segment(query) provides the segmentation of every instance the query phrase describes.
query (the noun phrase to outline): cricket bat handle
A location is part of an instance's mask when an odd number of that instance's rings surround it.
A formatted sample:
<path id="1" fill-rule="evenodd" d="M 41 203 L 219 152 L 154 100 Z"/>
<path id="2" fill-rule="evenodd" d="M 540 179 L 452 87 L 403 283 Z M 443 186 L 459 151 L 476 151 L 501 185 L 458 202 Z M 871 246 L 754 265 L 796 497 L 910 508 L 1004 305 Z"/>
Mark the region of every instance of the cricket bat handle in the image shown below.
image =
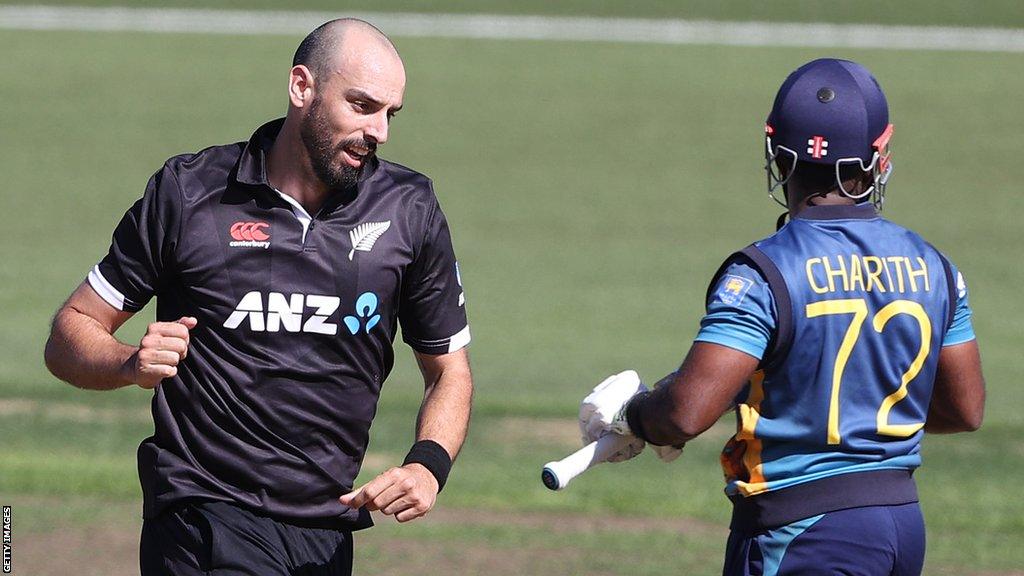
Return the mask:
<path id="1" fill-rule="evenodd" d="M 566 487 L 570 481 L 590 468 L 605 461 L 611 456 L 623 449 L 633 440 L 632 437 L 609 433 L 572 454 L 560 460 L 547 463 L 544 467 L 542 473 L 542 480 L 545 486 L 552 490 L 560 490 Z"/>

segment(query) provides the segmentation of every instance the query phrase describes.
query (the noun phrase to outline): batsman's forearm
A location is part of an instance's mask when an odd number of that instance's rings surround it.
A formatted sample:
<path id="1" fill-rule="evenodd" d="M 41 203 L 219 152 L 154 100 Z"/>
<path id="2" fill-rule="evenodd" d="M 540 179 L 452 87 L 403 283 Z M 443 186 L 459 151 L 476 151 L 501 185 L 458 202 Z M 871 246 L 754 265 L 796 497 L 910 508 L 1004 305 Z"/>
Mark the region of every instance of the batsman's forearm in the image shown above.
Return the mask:
<path id="1" fill-rule="evenodd" d="M 760 360 L 744 352 L 713 343 L 695 342 L 677 372 L 665 378 L 651 394 L 641 400 L 632 412 L 632 420 L 636 420 L 646 435 L 646 440 L 655 444 L 677 446 L 695 437 L 710 428 L 721 416 L 732 408 L 734 400 L 755 372 Z"/>
<path id="2" fill-rule="evenodd" d="M 665 446 L 669 445 L 678 446 L 683 444 L 704 430 L 693 432 L 680 428 L 678 414 L 679 410 L 674 404 L 668 386 L 661 386 L 649 393 L 635 397 L 627 407 L 627 421 L 634 433 L 646 441 L 656 445 Z"/>
<path id="3" fill-rule="evenodd" d="M 976 340 L 942 348 L 939 355 L 939 362 L 924 430 L 928 433 L 947 433 L 968 432 L 976 430 L 982 425 L 986 398 L 985 383 L 982 372 L 980 351 Z"/>
<path id="4" fill-rule="evenodd" d="M 981 426 L 982 420 L 981 410 L 977 411 L 976 415 L 968 417 L 964 415 L 963 411 L 958 411 L 942 405 L 934 400 L 929 409 L 924 427 L 924 432 L 932 434 L 947 434 L 976 431 Z"/>
<path id="5" fill-rule="evenodd" d="M 66 305 L 58 311 L 53 323 L 50 336 L 46 344 L 44 355 L 46 366 L 54 376 L 74 386 L 85 389 L 102 390 L 115 389 L 133 384 L 127 377 L 129 363 L 138 348 L 123 343 L 107 332 L 98 321 Z"/>
<path id="6" fill-rule="evenodd" d="M 977 428 L 963 424 L 962 422 L 949 420 L 938 417 L 929 416 L 924 427 L 924 431 L 929 434 L 950 434 L 975 431 Z"/>
<path id="7" fill-rule="evenodd" d="M 417 421 L 417 440 L 433 440 L 445 448 L 454 461 L 461 448 L 468 432 L 473 391 L 472 377 L 468 365 L 464 368 L 459 367 L 448 368 L 441 373 L 433 385 L 428 385 Z"/>

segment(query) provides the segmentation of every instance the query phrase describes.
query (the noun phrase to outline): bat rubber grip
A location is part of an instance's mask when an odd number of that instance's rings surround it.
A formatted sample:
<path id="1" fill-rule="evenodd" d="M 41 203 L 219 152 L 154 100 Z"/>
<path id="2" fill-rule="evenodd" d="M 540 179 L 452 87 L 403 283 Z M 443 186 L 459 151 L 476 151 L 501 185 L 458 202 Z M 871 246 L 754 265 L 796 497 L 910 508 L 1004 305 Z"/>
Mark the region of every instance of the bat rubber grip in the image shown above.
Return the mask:
<path id="1" fill-rule="evenodd" d="M 574 453 L 561 460 L 547 463 L 543 468 L 541 478 L 544 485 L 550 490 L 560 490 L 566 487 L 571 480 L 591 467 L 606 461 L 611 456 L 623 449 L 631 442 L 634 438 L 615 434 L 606 434 L 596 441 L 591 443 Z"/>

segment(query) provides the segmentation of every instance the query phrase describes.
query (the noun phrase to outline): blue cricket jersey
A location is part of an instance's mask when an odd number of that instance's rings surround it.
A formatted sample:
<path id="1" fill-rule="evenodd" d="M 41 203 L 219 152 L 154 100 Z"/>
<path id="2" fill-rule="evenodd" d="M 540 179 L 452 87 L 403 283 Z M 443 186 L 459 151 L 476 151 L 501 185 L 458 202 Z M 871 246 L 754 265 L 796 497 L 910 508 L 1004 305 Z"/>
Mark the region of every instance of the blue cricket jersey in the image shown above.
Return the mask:
<path id="1" fill-rule="evenodd" d="M 879 216 L 872 205 L 808 207 L 775 234 L 733 255 L 725 262 L 709 288 L 707 312 L 696 340 L 724 345 L 761 359 L 761 368 L 737 400 L 737 433 L 723 450 L 722 462 L 727 484 L 726 493 L 734 503 L 733 528 L 752 529 L 782 525 L 812 515 L 857 506 L 901 504 L 918 500 L 911 474 L 921 463 L 920 446 L 941 347 L 973 340 L 966 286 L 956 268 L 922 237 Z"/>

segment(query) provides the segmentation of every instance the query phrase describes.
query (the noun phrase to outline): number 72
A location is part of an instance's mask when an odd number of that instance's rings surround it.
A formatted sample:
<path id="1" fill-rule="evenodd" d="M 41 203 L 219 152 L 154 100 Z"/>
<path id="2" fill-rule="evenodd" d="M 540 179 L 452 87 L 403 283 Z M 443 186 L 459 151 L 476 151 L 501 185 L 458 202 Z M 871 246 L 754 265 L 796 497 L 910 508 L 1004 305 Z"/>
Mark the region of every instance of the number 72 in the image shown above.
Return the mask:
<path id="1" fill-rule="evenodd" d="M 908 385 L 919 373 L 929 353 L 932 329 L 930 320 L 920 304 L 909 300 L 896 300 L 886 305 L 875 314 L 872 323 L 875 332 L 882 333 L 887 323 L 896 315 L 905 314 L 916 319 L 920 330 L 921 344 L 917 356 L 902 376 L 899 388 L 883 400 L 877 413 L 877 432 L 881 435 L 897 437 L 909 437 L 923 427 L 924 423 L 900 424 L 889 424 L 888 419 L 892 407 L 906 397 Z M 854 347 L 860 336 L 862 327 L 869 313 L 865 299 L 839 299 L 816 302 L 806 305 L 806 317 L 811 318 L 825 315 L 853 314 L 852 320 L 841 343 L 834 363 L 827 428 L 827 440 L 829 445 L 840 445 L 839 418 L 839 407 L 840 389 L 845 369 Z"/>

